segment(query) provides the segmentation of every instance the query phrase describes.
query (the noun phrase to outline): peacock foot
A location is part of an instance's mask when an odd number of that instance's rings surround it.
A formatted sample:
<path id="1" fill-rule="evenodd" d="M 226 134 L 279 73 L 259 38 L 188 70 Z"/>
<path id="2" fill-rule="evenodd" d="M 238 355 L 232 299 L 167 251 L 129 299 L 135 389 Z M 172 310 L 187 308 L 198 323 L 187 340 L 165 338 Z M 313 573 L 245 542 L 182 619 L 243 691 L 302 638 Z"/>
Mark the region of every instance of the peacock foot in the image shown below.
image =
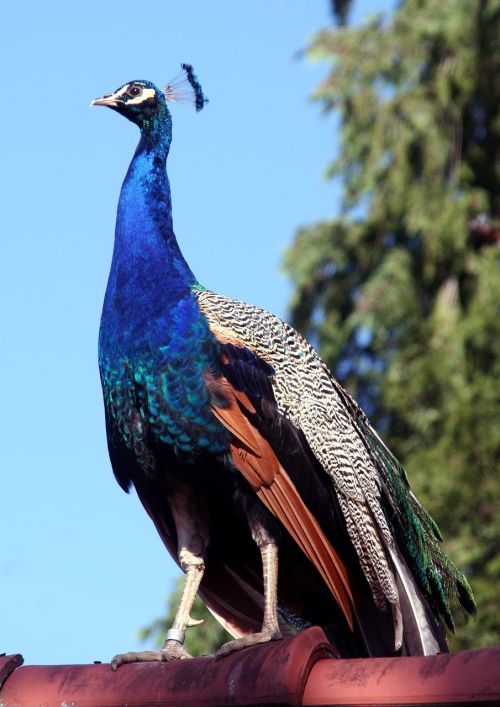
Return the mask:
<path id="1" fill-rule="evenodd" d="M 262 631 L 244 636 L 240 638 L 230 641 L 222 645 L 215 654 L 216 659 L 219 659 L 236 651 L 262 643 L 281 639 L 283 634 L 278 630 L 262 630 Z"/>
<path id="2" fill-rule="evenodd" d="M 130 652 L 123 654 L 119 654 L 114 657 L 111 662 L 112 671 L 116 671 L 118 667 L 126 663 L 145 662 L 152 662 L 181 660 L 188 659 L 192 657 L 185 649 L 183 645 L 178 641 L 174 640 L 167 640 L 159 651 L 154 651 Z"/>

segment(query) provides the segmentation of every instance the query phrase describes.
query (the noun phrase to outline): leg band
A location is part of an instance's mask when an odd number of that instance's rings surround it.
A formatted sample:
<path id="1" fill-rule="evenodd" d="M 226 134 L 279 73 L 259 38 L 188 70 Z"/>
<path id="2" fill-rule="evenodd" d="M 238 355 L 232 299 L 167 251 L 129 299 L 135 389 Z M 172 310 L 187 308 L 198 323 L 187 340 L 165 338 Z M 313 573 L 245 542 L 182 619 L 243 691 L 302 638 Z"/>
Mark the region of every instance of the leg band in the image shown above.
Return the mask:
<path id="1" fill-rule="evenodd" d="M 165 641 L 172 640 L 174 640 L 182 644 L 184 643 L 185 631 L 178 629 L 171 628 L 167 632 Z"/>

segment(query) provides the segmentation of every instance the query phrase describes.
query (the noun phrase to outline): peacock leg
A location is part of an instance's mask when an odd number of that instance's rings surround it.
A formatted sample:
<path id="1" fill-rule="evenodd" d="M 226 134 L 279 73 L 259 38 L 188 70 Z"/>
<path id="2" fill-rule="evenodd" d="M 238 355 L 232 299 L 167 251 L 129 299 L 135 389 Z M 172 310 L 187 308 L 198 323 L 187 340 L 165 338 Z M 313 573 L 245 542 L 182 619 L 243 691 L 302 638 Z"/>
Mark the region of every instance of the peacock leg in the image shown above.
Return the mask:
<path id="1" fill-rule="evenodd" d="M 203 620 L 191 619 L 190 612 L 203 576 L 205 567 L 203 559 L 193 554 L 188 549 L 184 548 L 179 552 L 179 558 L 186 575 L 183 591 L 173 624 L 167 633 L 166 639 L 160 651 L 162 660 L 174 660 L 190 658 L 191 656 L 185 649 L 183 645 L 185 634 L 187 628 L 201 624 Z"/>
<path id="2" fill-rule="evenodd" d="M 282 635 L 278 624 L 277 601 L 278 559 L 278 545 L 274 542 L 268 542 L 259 546 L 261 554 L 263 570 L 264 600 L 264 616 L 261 631 L 230 641 L 221 646 L 217 652 L 215 657 L 220 658 L 238 650 L 258 644 L 280 639 Z"/>
<path id="3" fill-rule="evenodd" d="M 172 627 L 167 633 L 166 639 L 160 651 L 152 651 L 130 652 L 123 654 L 119 654 L 112 659 L 111 668 L 115 670 L 122 664 L 134 662 L 164 661 L 177 660 L 191 658 L 183 646 L 184 638 L 187 628 L 200 624 L 202 620 L 195 620 L 190 617 L 190 611 L 203 576 L 204 568 L 203 561 L 190 553 L 185 547 L 179 554 L 182 566 L 186 573 L 185 581 L 181 598 Z"/>
<path id="4" fill-rule="evenodd" d="M 166 640 L 159 651 L 128 652 L 114 657 L 111 664 L 113 671 L 124 663 L 139 662 L 180 660 L 193 657 L 185 650 L 183 644 L 186 630 L 203 622 L 190 617 L 191 609 L 204 573 L 205 565 L 205 553 L 208 542 L 208 533 L 204 512 L 196 513 L 199 508 L 198 504 L 191 502 L 192 498 L 184 494 L 178 494 L 169 500 L 177 532 L 179 550 L 178 555 L 181 566 L 185 573 L 185 580 L 181 598 L 177 610 L 173 624 L 167 633 Z"/>

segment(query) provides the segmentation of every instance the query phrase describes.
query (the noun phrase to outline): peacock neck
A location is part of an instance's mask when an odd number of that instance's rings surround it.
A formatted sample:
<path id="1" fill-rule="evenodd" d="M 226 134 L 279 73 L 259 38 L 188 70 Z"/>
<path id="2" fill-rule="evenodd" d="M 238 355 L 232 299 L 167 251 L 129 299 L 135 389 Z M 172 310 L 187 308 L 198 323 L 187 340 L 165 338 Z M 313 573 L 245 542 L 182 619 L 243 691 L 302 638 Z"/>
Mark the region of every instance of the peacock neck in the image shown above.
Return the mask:
<path id="1" fill-rule="evenodd" d="M 131 258 L 146 267 L 152 267 L 155 263 L 160 267 L 168 267 L 170 276 L 193 277 L 179 249 L 173 229 L 171 195 L 170 186 L 166 170 L 166 164 L 171 142 L 171 121 L 168 112 L 162 118 L 146 124 L 141 131 L 141 138 L 122 186 L 118 207 L 115 235 L 115 245 L 118 249 L 118 255 Z"/>
<path id="2" fill-rule="evenodd" d="M 190 288 L 197 283 L 178 246 L 173 229 L 170 187 L 166 171 L 166 163 L 171 141 L 171 122 L 168 110 L 161 118 L 143 126 L 141 130 L 141 138 L 123 183 L 118 206 L 113 257 L 103 310 L 103 329 L 112 335 L 113 346 L 120 348 L 139 347 L 152 348 L 161 341 L 179 303 L 189 298 Z"/>

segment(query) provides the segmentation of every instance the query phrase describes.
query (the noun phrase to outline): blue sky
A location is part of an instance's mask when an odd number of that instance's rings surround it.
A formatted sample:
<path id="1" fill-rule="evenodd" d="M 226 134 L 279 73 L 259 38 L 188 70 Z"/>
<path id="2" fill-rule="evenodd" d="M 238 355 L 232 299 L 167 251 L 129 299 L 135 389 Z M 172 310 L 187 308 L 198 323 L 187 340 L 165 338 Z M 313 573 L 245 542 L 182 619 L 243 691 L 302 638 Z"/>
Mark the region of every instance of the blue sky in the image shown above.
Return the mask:
<path id="1" fill-rule="evenodd" d="M 0 17 L 4 34 L 0 54 L 5 75 L 1 115 L 2 193 L 2 256 L 0 260 L 2 406 L 0 410 L 1 457 L 0 516 L 0 652 L 22 652 L 27 663 L 76 663 L 110 659 L 114 653 L 143 648 L 135 632 L 160 614 L 177 571 L 136 498 L 124 494 L 113 479 L 107 455 L 96 353 L 100 309 L 111 256 L 116 205 L 121 183 L 138 138 L 137 128 L 112 112 L 88 107 L 91 99 L 139 77 L 166 84 L 183 60 L 192 62 L 211 103 L 200 115 L 183 106 L 173 107 L 174 139 L 169 161 L 176 235 L 194 272 L 204 285 L 285 315 L 291 288 L 280 270 L 283 252 L 298 226 L 337 214 L 338 190 L 321 176 L 337 145 L 333 120 L 325 120 L 308 98 L 326 68 L 295 57 L 314 32 L 330 23 L 328 0 L 256 0 L 251 3 L 166 0 L 73 3 L 29 1 L 3 4 Z M 354 19 L 392 7 L 390 0 L 357 0 Z"/>

